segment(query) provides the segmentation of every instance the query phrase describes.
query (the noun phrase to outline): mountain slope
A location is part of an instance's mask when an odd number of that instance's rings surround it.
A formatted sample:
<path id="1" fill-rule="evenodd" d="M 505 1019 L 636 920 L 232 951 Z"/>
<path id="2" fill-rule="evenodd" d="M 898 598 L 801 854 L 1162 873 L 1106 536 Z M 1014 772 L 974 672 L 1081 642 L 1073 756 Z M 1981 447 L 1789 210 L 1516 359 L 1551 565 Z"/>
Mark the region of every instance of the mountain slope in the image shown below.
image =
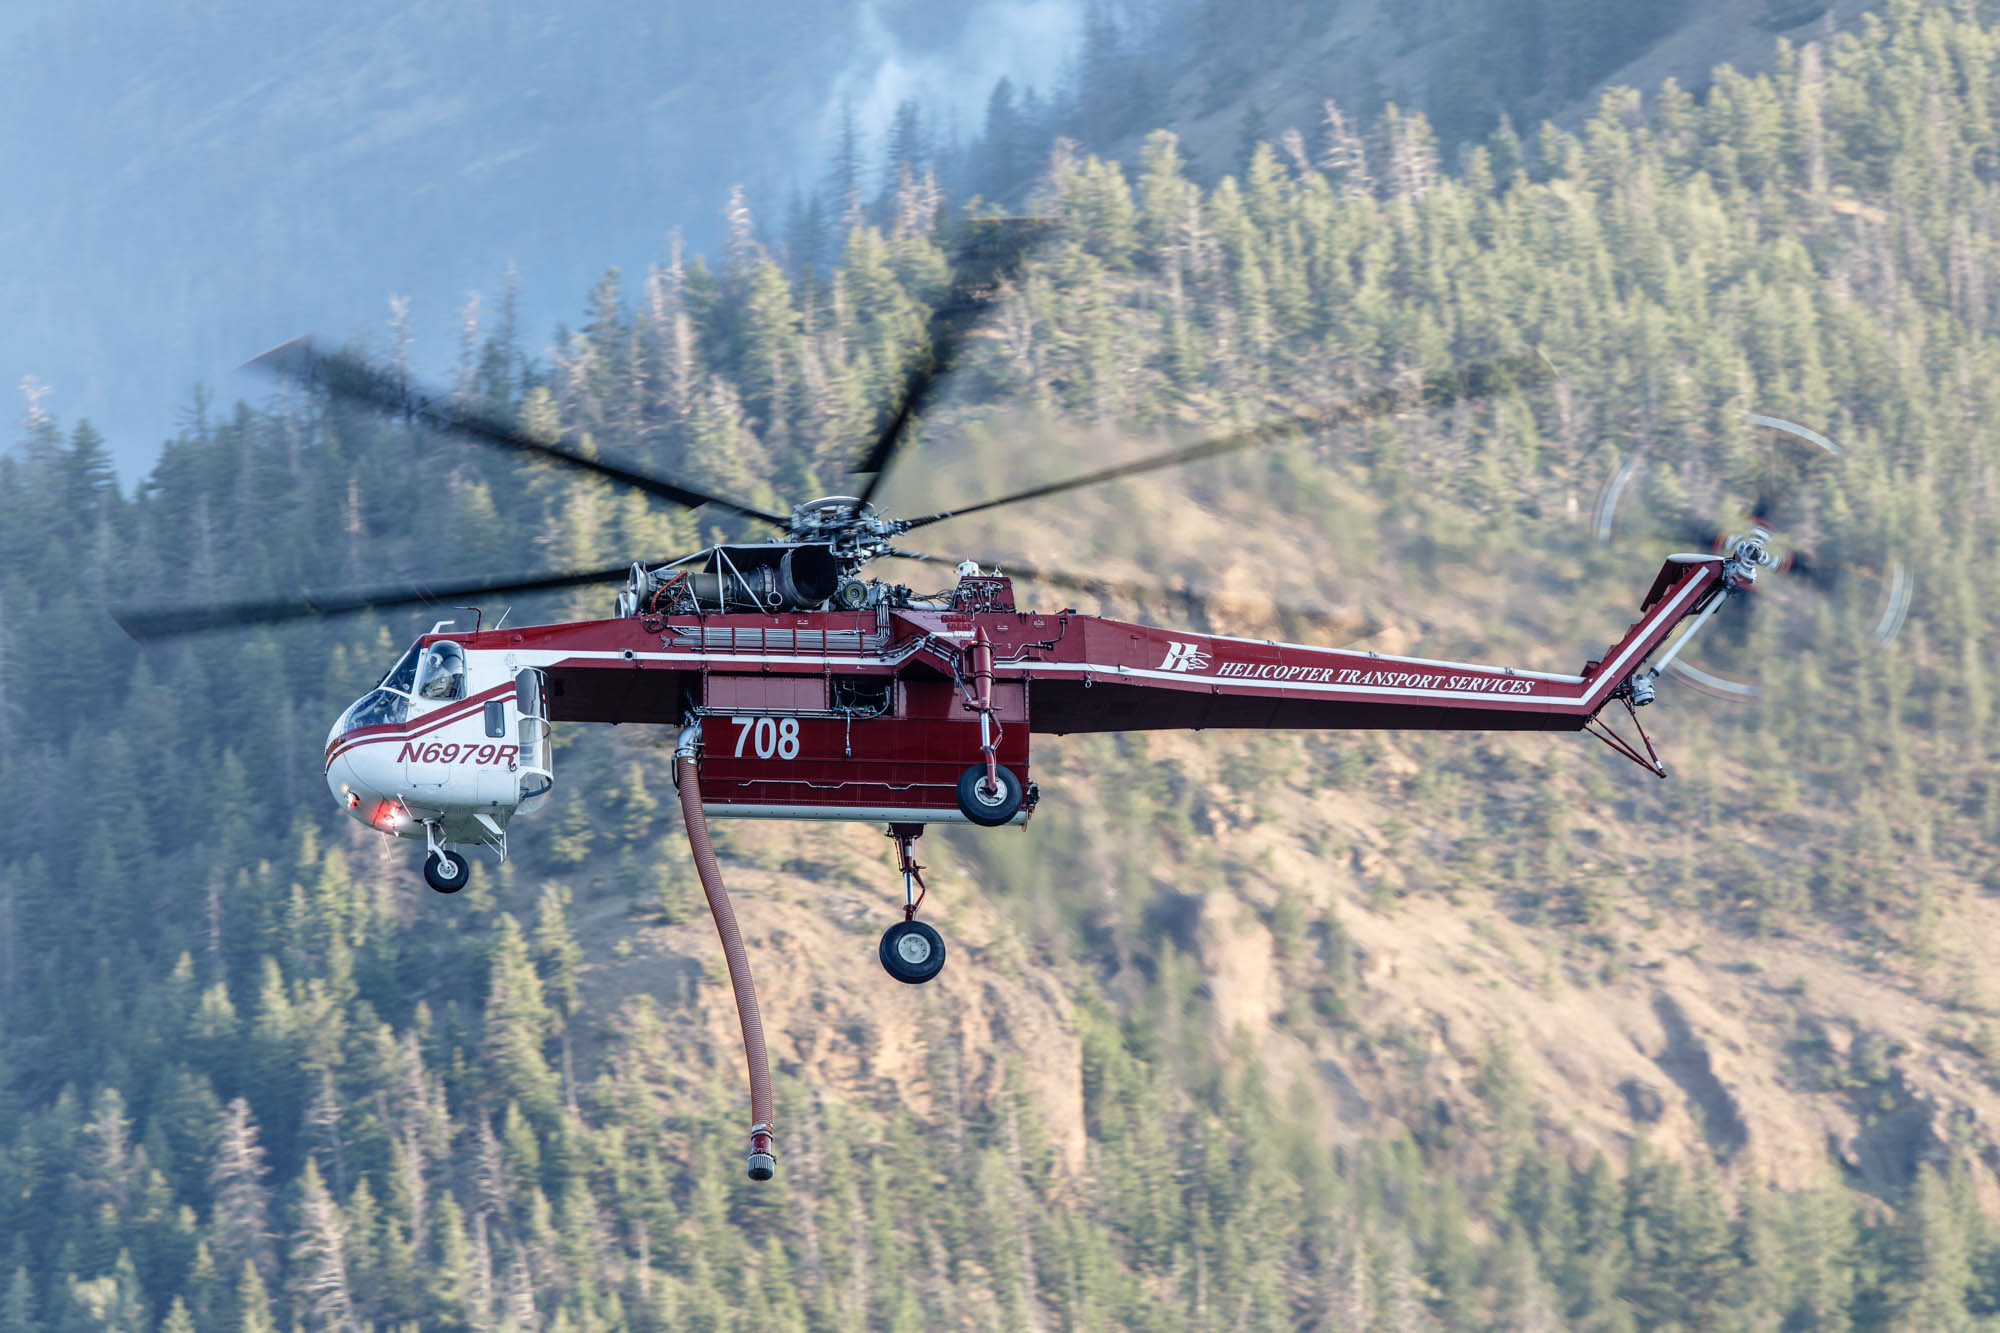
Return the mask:
<path id="1" fill-rule="evenodd" d="M 1640 118 L 1618 98 L 1516 177 L 1473 153 L 1462 176 L 1408 171 L 1371 188 L 1261 153 L 1244 177 L 1201 190 L 1157 137 L 1136 173 L 1066 154 L 1043 186 L 1063 233 L 1012 293 L 887 494 L 910 513 L 1173 438 L 1536 347 L 1560 377 L 1436 414 L 1413 411 L 1162 479 L 964 521 L 947 535 L 960 550 L 1161 583 L 1120 613 L 1290 637 L 1284 604 L 1337 607 L 1381 649 L 1572 670 L 1625 626 L 1663 551 L 1591 541 L 1591 495 L 1635 453 L 1720 524 L 1755 490 L 1769 445 L 1749 411 L 1807 420 L 1845 451 L 1799 484 L 1816 550 L 1902 552 L 1921 590 L 1901 638 L 1874 641 L 1868 586 L 1813 599 L 1765 588 L 1744 646 L 1773 665 L 1758 707 L 1724 706 L 1668 681 L 1647 719 L 1676 772 L 1662 784 L 1577 737 L 1114 735 L 1037 744 L 1045 802 L 1026 832 L 927 835 L 931 917 L 960 948 L 939 987 L 897 987 L 869 956 L 895 901 L 879 833 L 735 825 L 721 843 L 772 1012 L 783 1163 L 771 1189 L 738 1180 L 742 1098 L 726 993 L 673 820 L 659 736 L 566 729 L 555 803 L 516 837 L 517 861 L 450 900 L 417 889 L 408 857 L 344 819 L 317 790 L 318 728 L 390 661 L 412 622 L 326 624 L 134 652 L 95 611 L 106 588 L 142 598 L 173 577 L 208 597 L 411 572 L 602 564 L 694 545 L 693 521 L 318 402 L 194 423 L 136 500 L 119 495 L 95 437 L 37 420 L 0 484 L 0 993 L 7 1005 L 0 1209 L 9 1262 L 0 1326 L 647 1328 L 1949 1327 L 1994 1313 L 1994 1000 L 1979 931 L 1993 916 L 1994 389 L 1995 34 L 1967 18 L 1899 5 L 1887 25 Z M 943 276 L 929 209 L 902 208 L 889 230 L 857 229 L 835 273 L 792 275 L 769 263 L 662 270 L 632 297 L 608 286 L 544 380 L 496 341 L 467 389 L 526 421 L 688 476 L 794 496 L 852 459 Z"/>
<path id="2" fill-rule="evenodd" d="M 1239 5 L 1196 3 L 1183 21 L 1184 61 L 1142 132 L 1105 146 L 1130 161 L 1155 122 L 1175 130 L 1188 157 L 1211 176 L 1241 169 L 1251 138 L 1277 139 L 1289 127 L 1315 137 L 1325 129 L 1324 104 L 1331 99 L 1356 130 L 1369 129 L 1386 101 L 1425 115 L 1449 149 L 1488 137 L 1505 114 L 1524 138 L 1546 119 L 1573 131 L 1588 119 L 1605 89 L 1618 86 L 1655 90 L 1671 78 L 1684 88 L 1704 89 L 1717 65 L 1755 74 L 1773 69 L 1778 40 L 1823 42 L 1881 7 L 1880 0 L 1775 0 L 1754 4 L 1715 0 L 1626 5 L 1614 0 L 1547 0 L 1502 4 L 1439 0 L 1418 4 L 1352 0 L 1325 8 L 1264 3 L 1248 19 Z"/>

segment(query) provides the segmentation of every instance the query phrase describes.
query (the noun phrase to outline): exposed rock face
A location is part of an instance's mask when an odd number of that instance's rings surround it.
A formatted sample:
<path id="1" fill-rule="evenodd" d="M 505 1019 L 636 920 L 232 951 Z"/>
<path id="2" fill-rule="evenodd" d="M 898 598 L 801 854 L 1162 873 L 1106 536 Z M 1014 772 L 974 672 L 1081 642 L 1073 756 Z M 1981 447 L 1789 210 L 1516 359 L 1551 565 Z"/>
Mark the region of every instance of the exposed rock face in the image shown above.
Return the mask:
<path id="1" fill-rule="evenodd" d="M 1213 999 L 1215 1024 L 1219 1035 L 1229 1039 L 1239 1032 L 1260 1035 L 1270 1030 L 1282 1007 L 1281 980 L 1273 963 L 1273 943 L 1269 932 L 1241 900 L 1213 893 L 1201 899 L 1196 956 L 1208 980 Z"/>

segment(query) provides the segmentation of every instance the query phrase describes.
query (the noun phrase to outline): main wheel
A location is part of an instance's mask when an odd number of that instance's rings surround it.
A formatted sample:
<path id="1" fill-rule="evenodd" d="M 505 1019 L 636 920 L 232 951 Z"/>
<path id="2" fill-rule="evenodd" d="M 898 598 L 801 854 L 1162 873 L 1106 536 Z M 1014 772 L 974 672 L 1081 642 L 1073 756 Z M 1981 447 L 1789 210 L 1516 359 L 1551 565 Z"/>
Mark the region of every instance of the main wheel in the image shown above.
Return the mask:
<path id="1" fill-rule="evenodd" d="M 969 767 L 958 781 L 956 787 L 957 802 L 962 813 L 973 823 L 989 827 L 1007 825 L 1019 812 L 1023 802 L 1023 789 L 1020 780 L 1005 767 L 996 767 L 998 791 L 989 790 L 985 765 L 981 763 Z"/>
<path id="2" fill-rule="evenodd" d="M 469 882 L 469 866 L 465 858 L 458 853 L 446 850 L 426 858 L 423 872 L 428 886 L 441 893 L 450 894 L 459 891 Z"/>
<path id="3" fill-rule="evenodd" d="M 922 984 L 934 978 L 942 968 L 945 958 L 945 946 L 939 933 L 924 922 L 912 919 L 896 923 L 883 934 L 879 951 L 882 964 L 892 977 L 907 984 Z"/>

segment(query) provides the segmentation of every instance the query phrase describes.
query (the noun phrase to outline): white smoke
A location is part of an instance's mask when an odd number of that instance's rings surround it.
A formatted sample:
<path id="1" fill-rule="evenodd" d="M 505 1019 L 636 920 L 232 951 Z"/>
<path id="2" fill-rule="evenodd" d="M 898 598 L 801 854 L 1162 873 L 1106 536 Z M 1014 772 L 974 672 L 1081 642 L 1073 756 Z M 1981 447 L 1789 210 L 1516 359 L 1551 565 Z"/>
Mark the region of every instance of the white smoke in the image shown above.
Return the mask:
<path id="1" fill-rule="evenodd" d="M 855 56 L 836 77 L 818 125 L 822 143 L 835 142 L 844 110 L 851 110 L 857 131 L 871 154 L 881 147 L 899 104 L 912 100 L 923 108 L 929 131 L 955 130 L 962 139 L 981 133 L 987 100 L 995 83 L 1003 76 L 1013 80 L 1017 95 L 1032 85 L 1046 96 L 1082 48 L 1086 12 L 1082 0 L 985 0 L 970 7 L 946 46 L 921 50 L 898 36 L 885 18 L 880 0 L 865 0 L 855 11 Z"/>

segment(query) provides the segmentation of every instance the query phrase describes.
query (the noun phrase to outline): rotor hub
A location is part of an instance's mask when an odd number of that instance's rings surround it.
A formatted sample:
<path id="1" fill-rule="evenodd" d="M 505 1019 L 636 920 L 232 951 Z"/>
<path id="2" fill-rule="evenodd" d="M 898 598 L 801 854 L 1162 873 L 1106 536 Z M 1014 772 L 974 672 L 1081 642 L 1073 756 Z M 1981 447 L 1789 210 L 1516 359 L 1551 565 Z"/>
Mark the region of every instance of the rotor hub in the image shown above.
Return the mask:
<path id="1" fill-rule="evenodd" d="M 845 561 L 861 562 L 891 554 L 890 541 L 910 527 L 908 521 L 886 518 L 877 507 L 853 496 L 827 496 L 800 504 L 793 509 L 787 528 L 787 539 L 796 542 L 825 543 L 836 558 Z"/>
<path id="2" fill-rule="evenodd" d="M 1747 532 L 1730 537 L 1725 545 L 1730 554 L 1724 566 L 1725 576 L 1732 587 L 1747 588 L 1756 585 L 1759 569 L 1776 568 L 1778 561 L 1771 551 L 1772 533 L 1761 524 L 1753 527 Z"/>

